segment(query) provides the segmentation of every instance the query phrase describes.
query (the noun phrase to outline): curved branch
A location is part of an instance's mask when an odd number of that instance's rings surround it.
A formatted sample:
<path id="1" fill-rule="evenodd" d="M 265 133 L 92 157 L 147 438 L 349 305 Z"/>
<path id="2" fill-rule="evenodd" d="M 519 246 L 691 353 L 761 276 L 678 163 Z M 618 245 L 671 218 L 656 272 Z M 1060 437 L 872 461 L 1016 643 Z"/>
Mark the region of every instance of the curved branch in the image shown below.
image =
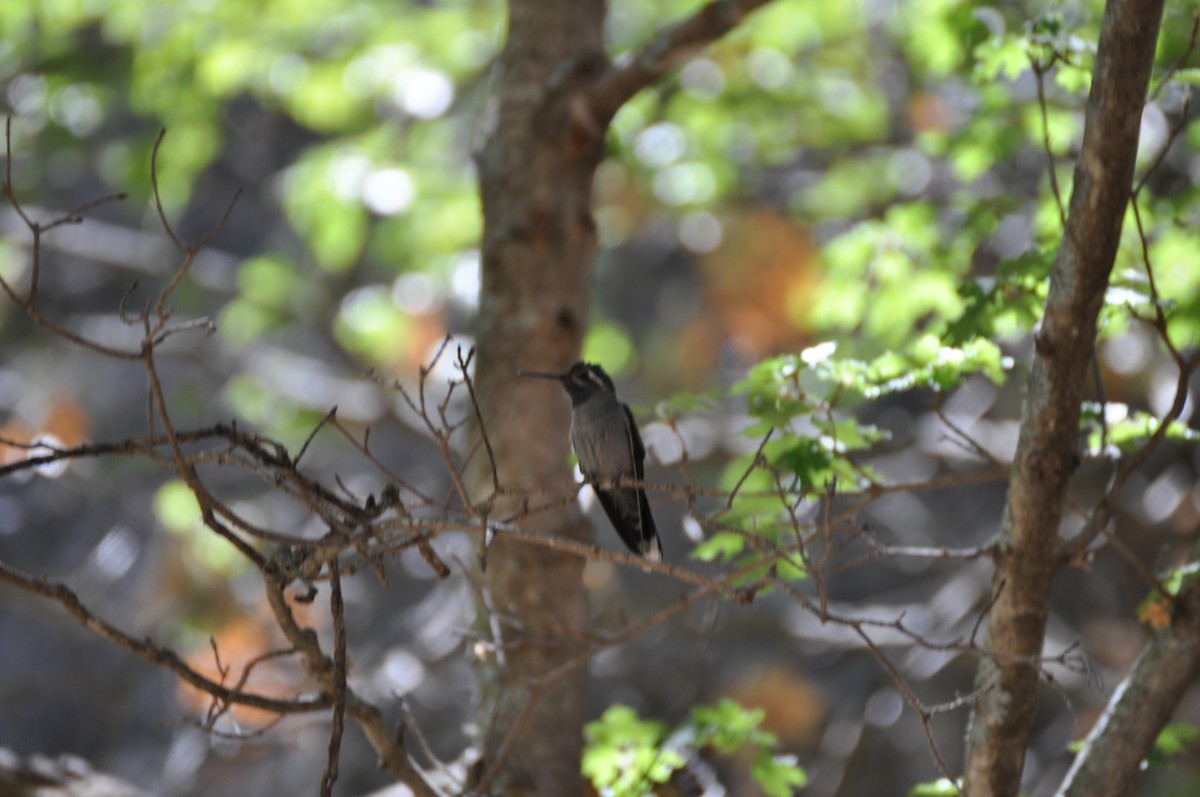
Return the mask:
<path id="1" fill-rule="evenodd" d="M 137 639 L 102 619 L 88 609 L 73 591 L 64 584 L 37 578 L 0 561 L 0 580 L 23 590 L 49 598 L 61 604 L 70 615 L 91 631 L 153 664 L 167 668 L 188 684 L 224 702 L 239 704 L 278 714 L 307 713 L 328 708 L 332 705 L 332 698 L 325 693 L 309 698 L 280 699 L 229 687 L 211 680 L 188 666 L 178 654 L 147 639 Z"/>
<path id="2" fill-rule="evenodd" d="M 1143 650 L 1125 681 L 1117 688 L 1103 714 L 1095 724 L 1055 797 L 1114 797 L 1128 793 L 1134 778 L 1141 769 L 1140 764 L 1150 752 L 1160 732 L 1200 672 L 1200 613 L 1196 604 L 1200 596 L 1200 579 L 1193 575 L 1188 577 L 1177 599 L 1170 624 L 1156 632 Z M 1195 562 L 1200 556 L 1200 546 L 1196 546 L 1188 560 Z"/>
<path id="3" fill-rule="evenodd" d="M 693 15 L 660 31 L 637 54 L 619 59 L 600 76 L 591 91 L 590 102 L 595 118 L 606 122 L 631 98 L 699 50 L 720 39 L 736 27 L 750 13 L 767 4 L 771 0 L 712 0 Z"/>
<path id="4" fill-rule="evenodd" d="M 1106 6 L 1086 115 L 1084 140 L 1076 168 L 1067 224 L 1051 278 L 1050 290 L 1029 376 L 1007 504 L 1001 526 L 997 578 L 1008 582 L 990 617 L 986 645 L 992 657 L 981 660 L 976 684 L 997 684 L 976 706 L 969 729 L 964 789 L 973 797 L 1017 794 L 1028 736 L 1036 709 L 1039 670 L 1035 663 L 1043 647 L 1051 586 L 1059 565 L 1058 534 L 1066 489 L 1078 461 L 1078 431 L 1084 383 L 1093 354 L 1097 320 L 1119 242 L 1124 214 L 1131 194 L 1140 123 L 1162 14 L 1163 0 L 1110 0 Z"/>

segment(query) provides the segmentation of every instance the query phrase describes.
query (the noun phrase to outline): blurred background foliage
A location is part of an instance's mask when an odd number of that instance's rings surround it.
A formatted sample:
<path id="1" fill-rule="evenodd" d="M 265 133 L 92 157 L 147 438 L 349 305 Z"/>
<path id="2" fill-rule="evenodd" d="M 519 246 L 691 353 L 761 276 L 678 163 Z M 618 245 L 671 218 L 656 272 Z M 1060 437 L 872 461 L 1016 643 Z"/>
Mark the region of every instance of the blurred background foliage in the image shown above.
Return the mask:
<path id="1" fill-rule="evenodd" d="M 594 193 L 600 243 L 585 356 L 604 364 L 635 403 L 655 466 L 683 464 L 700 483 L 731 488 L 768 426 L 783 430 L 764 453 L 796 474 L 795 495 L 817 492 L 836 474 L 843 489 L 932 479 L 979 465 L 942 423 L 948 417 L 997 459 L 1012 455 L 1023 374 L 1061 227 L 1079 141 L 1102 3 L 777 0 L 615 116 Z M 106 341 L 128 340 L 114 311 L 134 278 L 158 286 L 175 263 L 150 197 L 150 148 L 165 125 L 157 175 L 166 212 L 189 241 L 215 224 L 237 188 L 245 193 L 177 296 L 177 313 L 216 319 L 217 337 L 175 340 L 165 371 L 181 426 L 234 417 L 297 447 L 329 408 L 372 439 L 389 464 L 436 493 L 447 480 L 435 449 L 394 394 L 381 390 L 365 369 L 408 383 L 448 333 L 467 346 L 478 301 L 481 221 L 472 154 L 488 122 L 489 75 L 504 37 L 504 4 L 480 0 L 35 0 L 0 4 L 0 97 L 12 119 L 12 181 L 39 218 L 116 190 L 130 197 L 46 238 L 43 294 L 54 317 Z M 897 691 L 857 645 L 785 602 L 766 599 L 747 612 L 708 606 L 596 659 L 596 716 L 616 701 L 683 728 L 693 706 L 726 695 L 767 709 L 762 726 L 809 769 L 808 794 L 892 794 L 935 773 Z M 17 565 L 63 575 L 122 625 L 173 641 L 204 660 L 215 637 L 227 662 L 247 661 L 272 641 L 257 582 L 197 522 L 191 493 L 142 462 L 81 463 L 0 487 L 0 555 Z M 0 656 L 0 743 L 27 752 L 76 752 L 166 794 L 272 793 L 312 787 L 322 762 L 289 760 L 288 751 L 323 749 L 322 720 L 296 720 L 253 742 L 212 738 L 180 721 L 184 707 L 204 709 L 162 676 L 87 638 L 45 607 L 7 594 L 0 615 Z M 469 670 L 462 652 L 472 587 L 461 577 L 434 583 L 419 560 L 404 560 L 387 588 L 356 578 L 346 587 L 356 662 L 366 695 L 405 695 L 439 755 L 458 754 L 469 722 Z M 1166 71 L 1187 51 L 1196 1 L 1169 2 L 1142 137 L 1139 177 L 1157 163 L 1138 200 L 1158 289 L 1177 347 L 1200 344 L 1198 243 L 1200 129 L 1187 102 L 1200 78 L 1194 51 L 1167 82 Z M 1 308 L 0 416 L 8 439 L 112 439 L 144 429 L 144 376 L 49 340 L 8 304 Z M 1176 371 L 1140 317 L 1154 311 L 1131 214 L 1104 313 L 1099 363 L 1105 389 L 1085 418 L 1090 454 L 1071 500 L 1086 510 L 1111 471 L 1108 446 L 1128 450 L 1171 403 Z M 1111 688 L 1145 636 L 1135 611 L 1147 588 L 1120 557 L 1105 551 L 1091 568 L 1061 578 L 1049 645 L 1079 638 Z M 986 590 L 987 570 L 918 561 L 838 572 L 827 585 L 839 599 L 889 617 L 904 609 L 941 634 L 968 627 Z M 1200 459 L 1187 444 L 1158 453 L 1126 488 L 1116 527 L 1120 539 L 1149 568 L 1173 565 L 1200 522 Z M 978 545 L 997 529 L 1004 485 L 980 479 L 976 485 L 889 494 L 864 509 L 864 524 L 906 544 Z M 1028 770 L 1031 795 L 1063 773 L 1069 740 L 1087 730 L 1104 693 L 1066 672 L 1039 722 Z M 620 627 L 627 608 L 673 597 L 677 589 L 597 562 L 586 571 L 599 627 Z M 614 57 L 643 45 L 656 28 L 701 6 L 695 1 L 611 0 L 606 37 Z M 970 690 L 973 662 L 886 641 L 928 701 Z M 709 535 L 675 505 L 663 505 L 661 524 L 671 558 L 724 561 L 742 552 L 743 535 Z M 356 491 L 378 491 L 382 480 L 350 448 L 322 435 L 312 458 Z M 30 271 L 30 239 L 8 208 L 0 212 L 0 274 L 20 286 Z M 303 521 L 299 509 L 231 480 L 220 485 L 248 515 L 282 527 Z M 348 742 L 342 787 L 355 794 L 381 782 L 364 747 Z M 1193 794 L 1200 775 L 1185 766 L 1148 776 L 1146 794 Z M 721 522 L 777 535 L 749 499 Z M 961 715 L 935 722 L 951 762 L 958 751 Z M 103 667 L 105 694 L 74 684 Z M 1194 438 L 1190 405 L 1174 437 Z M 442 541 L 469 561 L 468 540 Z M 276 688 L 295 688 L 280 666 Z M 729 765 L 735 785 L 749 766 Z"/>

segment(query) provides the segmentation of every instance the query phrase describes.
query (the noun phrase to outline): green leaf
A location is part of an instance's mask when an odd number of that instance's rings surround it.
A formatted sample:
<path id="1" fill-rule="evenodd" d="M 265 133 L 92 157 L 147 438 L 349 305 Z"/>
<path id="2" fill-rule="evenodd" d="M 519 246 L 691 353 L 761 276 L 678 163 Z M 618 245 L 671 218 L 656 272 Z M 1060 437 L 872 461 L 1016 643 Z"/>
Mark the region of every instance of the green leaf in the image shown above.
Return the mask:
<path id="1" fill-rule="evenodd" d="M 1147 761 L 1151 766 L 1169 767 L 1174 759 L 1196 740 L 1200 732 L 1197 727 L 1189 723 L 1171 723 L 1164 727 L 1160 732 L 1150 753 L 1147 757 Z"/>
<path id="2" fill-rule="evenodd" d="M 712 409 L 716 401 L 721 396 L 721 391 L 714 390 L 702 393 L 677 393 L 664 400 L 658 402 L 655 406 L 655 414 L 662 419 L 676 418 L 689 413 L 700 411 L 707 411 Z"/>
<path id="3" fill-rule="evenodd" d="M 743 535 L 730 532 L 718 532 L 695 547 L 690 554 L 692 558 L 702 561 L 713 561 L 719 557 L 724 561 L 729 561 L 743 551 L 745 547 L 745 539 Z"/>
<path id="4" fill-rule="evenodd" d="M 795 789 L 803 788 L 807 783 L 807 776 L 804 770 L 799 766 L 795 757 L 788 755 L 774 755 L 764 750 L 755 758 L 751 768 L 751 775 L 768 797 L 791 797 Z"/>
<path id="5" fill-rule="evenodd" d="M 876 443 L 887 439 L 891 436 L 887 431 L 870 424 L 861 424 L 853 417 L 842 418 L 831 423 L 825 418 L 815 417 L 812 421 L 814 426 L 826 435 L 822 440 L 822 444 L 829 449 L 838 453 L 849 451 L 868 449 Z"/>
<path id="6" fill-rule="evenodd" d="M 686 762 L 685 747 L 698 752 L 708 747 L 724 755 L 751 755 L 751 775 L 768 797 L 791 797 L 793 790 L 805 786 L 808 777 L 793 756 L 779 754 L 777 737 L 759 728 L 765 713 L 760 709 L 747 709 L 730 700 L 724 700 L 713 706 L 695 706 L 690 720 L 665 739 L 665 728 L 661 723 L 641 719 L 629 706 L 611 706 L 599 719 L 587 724 L 584 730 L 586 743 L 581 770 L 602 794 L 617 797 L 640 797 L 651 793 L 652 784 L 664 783 Z"/>
<path id="7" fill-rule="evenodd" d="M 1018 36 L 993 37 L 977 46 L 974 53 L 976 60 L 974 76 L 978 81 L 992 82 L 1001 74 L 1009 80 L 1015 80 L 1024 70 L 1029 68 L 1029 58 L 1023 40 Z"/>
<path id="8" fill-rule="evenodd" d="M 793 756 L 779 755 L 776 751 L 778 740 L 774 735 L 759 728 L 766 714 L 759 708 L 746 708 L 727 698 L 714 706 L 698 706 L 693 708 L 692 719 L 695 742 L 698 747 L 709 746 L 724 754 L 733 755 L 748 749 L 753 752 L 752 777 L 769 797 L 790 797 L 794 789 L 803 787 L 807 781 L 806 775 Z"/>
<path id="9" fill-rule="evenodd" d="M 1140 448 L 1143 443 L 1156 434 L 1162 423 L 1157 416 L 1142 410 L 1131 410 L 1127 405 L 1117 402 L 1109 402 L 1103 405 L 1095 402 L 1085 402 L 1081 408 L 1081 429 L 1087 433 L 1088 451 L 1093 456 L 1101 455 L 1105 444 L 1113 446 L 1123 454 L 1132 453 Z M 1164 436 L 1167 440 L 1189 443 L 1200 442 L 1200 431 L 1192 428 L 1177 419 L 1167 425 Z"/>
<path id="10" fill-rule="evenodd" d="M 685 759 L 676 750 L 664 749 L 660 746 L 666 729 L 660 722 L 641 719 L 632 708 L 622 705 L 611 706 L 599 719 L 585 725 L 584 733 L 586 744 L 582 759 L 581 770 L 597 789 L 617 797 L 641 797 L 651 792 L 652 784 L 667 782 L 674 771 L 684 765 Z"/>
<path id="11" fill-rule="evenodd" d="M 940 778 L 934 781 L 915 785 L 907 792 L 908 797 L 956 797 L 961 794 L 960 787 L 962 783 L 955 783 L 945 778 Z"/>

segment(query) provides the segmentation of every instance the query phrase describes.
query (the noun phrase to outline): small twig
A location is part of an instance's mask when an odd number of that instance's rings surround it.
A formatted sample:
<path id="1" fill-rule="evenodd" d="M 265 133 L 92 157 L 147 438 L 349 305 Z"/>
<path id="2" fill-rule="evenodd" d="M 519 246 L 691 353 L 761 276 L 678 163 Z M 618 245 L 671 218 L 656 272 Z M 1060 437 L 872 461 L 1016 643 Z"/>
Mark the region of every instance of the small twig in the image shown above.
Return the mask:
<path id="1" fill-rule="evenodd" d="M 1002 577 L 993 592 L 988 602 L 980 612 L 976 619 L 969 637 L 969 643 L 973 648 L 976 644 L 977 636 L 984 620 L 990 613 L 1007 585 L 1007 579 Z"/>
<path id="2" fill-rule="evenodd" d="M 346 703 L 346 636 L 342 590 L 337 558 L 329 562 L 330 609 L 333 627 L 333 658 L 332 687 L 333 699 L 332 726 L 328 746 L 327 766 L 321 780 L 320 797 L 331 797 L 333 786 L 338 777 L 340 749 L 343 732 Z"/>
<path id="3" fill-rule="evenodd" d="M 918 716 L 929 749 L 939 770 L 948 783 L 955 784 L 956 780 L 940 751 L 930 723 L 930 713 L 916 696 L 907 682 L 891 662 L 883 653 L 861 626 L 851 625 L 853 629 L 863 641 L 868 650 L 890 676 L 906 702 Z"/>
<path id="4" fill-rule="evenodd" d="M 1032 68 L 1036 78 L 1037 93 L 1042 122 L 1043 146 L 1047 159 L 1049 180 L 1059 213 L 1060 220 L 1064 230 L 1067 224 L 1067 216 L 1066 209 L 1058 183 L 1055 164 L 1049 135 L 1048 114 L 1044 86 L 1044 77 L 1046 73 L 1058 59 L 1058 54 L 1054 53 L 1051 57 L 1049 62 L 1044 64 L 1039 60 L 1031 55 L 1030 59 Z"/>
<path id="5" fill-rule="evenodd" d="M 10 114 L 6 117 L 5 132 L 5 145 L 6 155 L 5 178 L 3 186 L 3 194 L 23 222 L 31 229 L 37 226 L 26 214 L 16 197 L 12 179 L 12 158 L 11 135 L 12 118 Z"/>
<path id="6" fill-rule="evenodd" d="M 469 364 L 475 353 L 475 349 L 471 347 L 465 361 L 460 346 L 457 351 L 457 364 L 467 388 L 470 400 L 476 421 L 488 458 L 492 478 L 494 494 L 498 495 L 502 493 L 498 470 L 493 450 L 479 406 L 472 381 L 468 372 Z"/>
<path id="7" fill-rule="evenodd" d="M 64 584 L 34 577 L 0 561 L 0 580 L 18 588 L 56 601 L 85 628 L 155 665 L 167 668 L 188 684 L 225 702 L 239 704 L 277 714 L 308 713 L 326 708 L 332 704 L 330 699 L 324 695 L 283 699 L 232 689 L 210 679 L 193 669 L 173 650 L 160 646 L 147 639 L 133 637 L 102 619 L 85 606 L 75 593 Z"/>
<path id="8" fill-rule="evenodd" d="M 1167 139 L 1151 164 L 1135 186 L 1132 196 L 1135 201 L 1150 178 L 1164 161 L 1176 138 L 1190 122 L 1190 97 L 1185 97 L 1179 120 L 1169 131 Z M 1193 37 L 1195 34 L 1195 29 L 1193 29 Z"/>
<path id="9" fill-rule="evenodd" d="M 753 471 L 761 462 L 764 449 L 776 429 L 772 428 L 767 431 L 756 450 L 748 466 L 730 492 L 723 511 L 727 512 L 731 509 L 736 498 L 742 487 Z"/>
<path id="10" fill-rule="evenodd" d="M 166 134 L 166 127 L 160 129 L 152 148 L 150 162 L 150 177 L 152 192 L 154 198 L 158 216 L 163 229 L 179 251 L 186 253 L 188 249 L 179 238 L 167 217 L 162 203 L 159 187 L 157 167 L 159 150 Z"/>
<path id="11" fill-rule="evenodd" d="M 968 434 L 955 422 L 946 415 L 943 404 L 943 393 L 939 390 L 936 394 L 934 405 L 934 411 L 939 420 L 970 450 L 989 463 L 999 467 L 1007 464 L 1001 462 L 980 443 Z"/>
<path id="12" fill-rule="evenodd" d="M 1152 102 L 1156 100 L 1160 93 L 1187 61 L 1195 47 L 1197 42 L 1197 35 L 1200 30 L 1200 11 L 1193 13 L 1193 22 L 1186 48 L 1172 64 L 1156 87 L 1149 94 L 1148 101 Z M 1185 111 L 1184 117 L 1188 116 Z"/>
<path id="13" fill-rule="evenodd" d="M 314 427 L 306 438 L 299 451 L 292 460 L 293 466 L 297 467 L 312 441 L 321 429 L 326 425 L 335 421 L 338 407 L 335 404 L 329 411 Z"/>

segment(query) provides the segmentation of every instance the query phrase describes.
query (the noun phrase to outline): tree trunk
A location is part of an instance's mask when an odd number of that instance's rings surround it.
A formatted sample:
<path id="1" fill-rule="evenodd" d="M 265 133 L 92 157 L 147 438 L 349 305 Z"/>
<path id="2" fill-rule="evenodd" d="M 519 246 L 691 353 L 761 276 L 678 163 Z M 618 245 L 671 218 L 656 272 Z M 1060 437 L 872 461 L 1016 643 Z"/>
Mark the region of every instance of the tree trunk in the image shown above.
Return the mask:
<path id="1" fill-rule="evenodd" d="M 484 217 L 481 305 L 477 328 L 476 384 L 481 416 L 494 453 L 499 483 L 505 492 L 568 485 L 570 406 L 566 396 L 545 382 L 515 378 L 517 368 L 565 370 L 579 355 L 587 320 L 589 275 L 597 244 L 591 212 L 592 179 L 603 154 L 603 128 L 571 112 L 573 87 L 589 68 L 606 63 L 601 43 L 605 8 L 602 0 L 510 0 L 507 41 L 495 73 L 486 137 L 477 159 Z M 573 795 L 583 791 L 579 768 L 587 694 L 586 667 L 555 675 L 555 667 L 571 654 L 570 640 L 585 628 L 588 613 L 580 559 L 539 546 L 501 541 L 490 550 L 484 583 L 494 628 L 501 628 L 498 653 L 479 665 L 479 716 L 483 758 L 477 773 L 503 794 Z M 530 517 L 524 524 L 535 530 L 584 540 L 590 533 L 577 507 L 570 505 Z M 473 461 L 472 490 L 480 500 L 493 492 L 492 475 L 481 450 Z"/>
<path id="2" fill-rule="evenodd" d="M 1162 0 L 1109 0 L 1105 11 L 1087 108 L 1083 143 L 1076 169 L 1068 219 L 1051 278 L 1050 290 L 1030 371 L 1000 541 L 995 585 L 1005 584 L 991 611 L 986 642 L 989 657 L 980 662 L 977 684 L 992 687 L 976 706 L 970 722 L 964 788 L 969 797 L 999 797 L 1018 794 L 1028 737 L 1037 705 L 1038 678 L 1052 582 L 1059 565 L 1059 527 L 1066 490 L 1078 458 L 1080 407 L 1086 373 L 1093 355 L 1097 319 L 1115 257 L 1131 189 L 1140 123 L 1162 12 Z"/>

